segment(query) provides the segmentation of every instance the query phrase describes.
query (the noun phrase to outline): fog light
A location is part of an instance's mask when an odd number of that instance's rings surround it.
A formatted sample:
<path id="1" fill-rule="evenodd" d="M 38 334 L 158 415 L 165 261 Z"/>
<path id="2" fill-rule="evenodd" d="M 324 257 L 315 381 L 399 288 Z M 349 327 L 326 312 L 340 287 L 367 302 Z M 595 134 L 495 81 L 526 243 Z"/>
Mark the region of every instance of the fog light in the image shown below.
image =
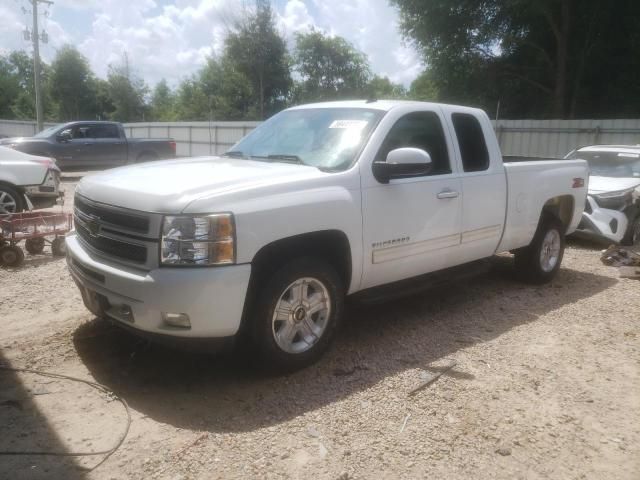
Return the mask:
<path id="1" fill-rule="evenodd" d="M 106 311 L 107 315 L 118 320 L 123 321 L 130 323 L 134 323 L 134 319 L 132 310 L 130 306 L 125 304 L 121 304 L 123 305 L 109 307 Z"/>
<path id="2" fill-rule="evenodd" d="M 171 313 L 163 312 L 162 317 L 165 324 L 169 326 L 179 328 L 190 329 L 191 327 L 190 320 L 188 315 L 183 313 Z"/>

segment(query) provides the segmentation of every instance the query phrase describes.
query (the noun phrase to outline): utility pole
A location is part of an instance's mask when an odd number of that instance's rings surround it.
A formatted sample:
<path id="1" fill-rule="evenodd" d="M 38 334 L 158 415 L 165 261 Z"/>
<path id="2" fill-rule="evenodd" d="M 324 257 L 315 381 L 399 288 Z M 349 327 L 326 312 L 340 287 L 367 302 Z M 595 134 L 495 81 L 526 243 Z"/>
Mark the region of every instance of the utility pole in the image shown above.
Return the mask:
<path id="1" fill-rule="evenodd" d="M 33 46 L 34 52 L 33 56 L 34 68 L 34 74 L 36 109 L 37 131 L 40 132 L 43 128 L 43 118 L 42 97 L 40 77 L 40 64 L 39 47 L 40 35 L 38 29 L 38 4 L 42 3 L 50 5 L 54 3 L 49 0 L 29 0 L 32 6 L 32 11 L 33 21 L 31 37 L 33 42 Z"/>

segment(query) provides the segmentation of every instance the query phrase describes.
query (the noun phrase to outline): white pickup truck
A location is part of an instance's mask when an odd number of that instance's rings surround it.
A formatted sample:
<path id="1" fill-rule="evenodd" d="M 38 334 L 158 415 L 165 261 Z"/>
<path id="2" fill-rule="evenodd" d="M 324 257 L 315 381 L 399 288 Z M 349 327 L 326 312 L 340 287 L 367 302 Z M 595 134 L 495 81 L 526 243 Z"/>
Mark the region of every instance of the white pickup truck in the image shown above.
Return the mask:
<path id="1" fill-rule="evenodd" d="M 283 111 L 262 124 L 221 157 L 204 157 L 123 167 L 84 178 L 77 187 L 75 199 L 75 231 L 67 237 L 68 263 L 88 308 L 97 315 L 159 340 L 176 339 L 194 344 L 216 339 L 222 344 L 239 337 L 249 340 L 266 363 L 283 368 L 297 368 L 315 361 L 328 346 L 343 315 L 344 300 L 347 295 L 405 288 L 407 280 L 435 272 L 455 272 L 455 267 L 508 251 L 515 252 L 515 265 L 524 278 L 537 282 L 549 281 L 558 271 L 563 255 L 565 235 L 576 230 L 586 199 L 588 172 L 585 160 L 516 160 L 504 163 L 490 120 L 483 111 L 464 107 L 416 102 L 382 101 L 351 101 L 300 106 Z"/>

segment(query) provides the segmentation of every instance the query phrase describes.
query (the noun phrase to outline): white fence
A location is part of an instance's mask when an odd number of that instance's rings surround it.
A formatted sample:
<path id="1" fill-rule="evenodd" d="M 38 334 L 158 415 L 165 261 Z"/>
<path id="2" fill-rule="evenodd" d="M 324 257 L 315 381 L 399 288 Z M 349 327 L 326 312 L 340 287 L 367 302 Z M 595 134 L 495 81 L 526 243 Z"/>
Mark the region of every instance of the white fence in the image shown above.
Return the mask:
<path id="1" fill-rule="evenodd" d="M 503 153 L 507 155 L 517 155 L 551 157 L 561 157 L 577 146 L 593 144 L 640 144 L 640 119 L 621 119 L 617 120 L 498 120 L 496 131 Z M 217 154 L 222 153 L 260 123 L 258 122 L 153 122 L 149 123 L 130 123 L 124 125 L 128 136 L 143 138 L 163 138 L 170 137 L 176 140 L 178 156 L 191 156 Z M 0 135 L 13 136 L 29 136 L 34 134 L 36 130 L 35 122 L 0 120 Z M 55 125 L 47 123 L 44 127 Z"/>
<path id="2" fill-rule="evenodd" d="M 173 138 L 176 142 L 176 153 L 180 156 L 187 156 L 212 155 L 223 153 L 258 125 L 261 122 L 250 122 L 168 122 L 134 123 L 124 124 L 127 136 L 134 138 Z"/>
<path id="3" fill-rule="evenodd" d="M 617 119 L 615 120 L 499 120 L 495 128 L 503 154 L 546 157 L 561 157 L 573 149 L 579 146 L 594 144 L 640 144 L 640 119 Z"/>

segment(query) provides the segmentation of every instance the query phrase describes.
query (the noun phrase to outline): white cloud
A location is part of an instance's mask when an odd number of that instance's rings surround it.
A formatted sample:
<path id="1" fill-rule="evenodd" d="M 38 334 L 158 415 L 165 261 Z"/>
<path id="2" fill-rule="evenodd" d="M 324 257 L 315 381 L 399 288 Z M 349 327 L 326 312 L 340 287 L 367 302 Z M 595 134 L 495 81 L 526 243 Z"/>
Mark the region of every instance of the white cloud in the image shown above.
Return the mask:
<path id="1" fill-rule="evenodd" d="M 42 49 L 43 58 L 48 62 L 63 43 L 72 42 L 87 58 L 98 76 L 105 77 L 110 63 L 120 62 L 125 51 L 134 70 L 152 85 L 164 77 L 174 86 L 183 78 L 197 71 L 211 54 L 221 54 L 227 27 L 249 2 L 245 0 L 176 0 L 172 5 L 164 5 L 161 0 L 57 0 L 46 23 L 51 44 Z M 419 57 L 413 49 L 403 45 L 397 27 L 397 12 L 387 4 L 387 0 L 353 0 L 349 2 L 338 0 L 289 0 L 274 7 L 279 29 L 291 43 L 295 32 L 308 30 L 312 27 L 346 38 L 369 57 L 374 72 L 406 85 L 410 83 L 422 69 Z M 29 43 L 21 39 L 26 17 L 13 6 L 0 6 L 0 53 L 16 49 L 30 49 Z"/>
<path id="2" fill-rule="evenodd" d="M 402 44 L 402 39 L 398 29 L 398 15 L 395 9 L 389 5 L 387 0 L 352 0 L 348 3 L 338 0 L 313 0 L 315 6 L 318 11 L 319 24 L 331 33 L 345 37 L 358 48 L 369 56 L 374 72 L 380 75 L 389 77 L 392 81 L 408 85 L 417 75 L 421 71 L 422 67 L 419 55 L 411 48 Z"/>

